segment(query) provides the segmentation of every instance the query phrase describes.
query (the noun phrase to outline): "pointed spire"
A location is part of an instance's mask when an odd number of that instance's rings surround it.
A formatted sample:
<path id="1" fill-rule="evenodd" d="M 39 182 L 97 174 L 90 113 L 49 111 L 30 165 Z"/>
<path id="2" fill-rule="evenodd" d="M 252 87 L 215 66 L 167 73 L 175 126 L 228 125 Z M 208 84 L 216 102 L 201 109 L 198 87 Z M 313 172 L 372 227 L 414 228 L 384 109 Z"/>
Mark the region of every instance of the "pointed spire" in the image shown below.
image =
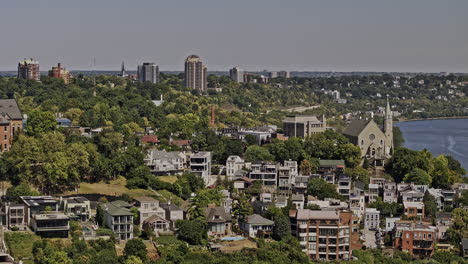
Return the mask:
<path id="1" fill-rule="evenodd" d="M 390 106 L 389 100 L 389 96 L 387 93 L 387 103 L 385 113 L 387 119 L 391 119 L 392 117 L 392 112 Z"/>

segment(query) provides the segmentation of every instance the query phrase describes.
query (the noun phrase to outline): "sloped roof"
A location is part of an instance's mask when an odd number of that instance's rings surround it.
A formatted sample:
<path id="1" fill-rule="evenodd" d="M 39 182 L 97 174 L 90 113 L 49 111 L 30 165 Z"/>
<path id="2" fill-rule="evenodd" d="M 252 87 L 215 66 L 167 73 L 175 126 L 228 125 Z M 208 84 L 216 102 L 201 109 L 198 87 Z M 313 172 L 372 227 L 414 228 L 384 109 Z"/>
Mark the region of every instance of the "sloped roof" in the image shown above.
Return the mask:
<path id="1" fill-rule="evenodd" d="M 12 119 L 23 119 L 23 116 L 21 111 L 15 99 L 0 99 L 0 113 L 6 113 Z"/>
<path id="2" fill-rule="evenodd" d="M 207 221 L 210 222 L 224 222 L 231 221 L 231 215 L 225 211 L 224 207 L 208 207 L 210 208 L 205 208 L 205 214 L 207 217 Z"/>
<path id="3" fill-rule="evenodd" d="M 246 223 L 253 225 L 273 225 L 274 223 L 274 221 L 272 221 L 263 217 L 262 216 L 257 214 L 254 214 L 249 216 L 248 215 Z"/>
<path id="4" fill-rule="evenodd" d="M 120 207 L 115 205 L 112 203 L 101 204 L 101 208 L 110 215 L 113 216 L 133 216 L 133 213 L 128 209 L 124 207 Z"/>
<path id="5" fill-rule="evenodd" d="M 170 221 L 163 218 L 155 214 L 156 215 L 153 215 L 144 220 L 143 223 L 144 224 L 150 223 L 156 221 L 162 221 L 167 223 L 170 222 Z"/>
<path id="6" fill-rule="evenodd" d="M 354 119 L 345 129 L 343 132 L 343 134 L 351 136 L 358 136 L 363 130 L 372 120 L 358 119 Z"/>

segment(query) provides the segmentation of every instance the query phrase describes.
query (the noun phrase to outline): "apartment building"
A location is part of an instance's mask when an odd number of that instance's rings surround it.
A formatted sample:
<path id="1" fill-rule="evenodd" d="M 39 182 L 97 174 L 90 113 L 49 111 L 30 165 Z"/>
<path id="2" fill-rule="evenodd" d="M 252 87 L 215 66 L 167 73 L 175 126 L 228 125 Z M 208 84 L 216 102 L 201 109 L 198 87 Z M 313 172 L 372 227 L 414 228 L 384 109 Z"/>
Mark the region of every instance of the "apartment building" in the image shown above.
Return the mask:
<path id="1" fill-rule="evenodd" d="M 123 201 L 115 201 L 100 205 L 103 212 L 104 224 L 107 228 L 111 229 L 114 233 L 116 238 L 120 240 L 129 240 L 133 238 L 133 214 L 124 203 Z"/>
<path id="2" fill-rule="evenodd" d="M 290 215 L 292 232 L 298 239 L 303 251 L 314 261 L 321 260 L 333 261 L 336 260 L 347 260 L 351 259 L 352 251 L 351 247 L 352 219 L 352 212 L 348 211 L 313 211 L 306 209 L 303 210 L 291 211 Z"/>
<path id="3" fill-rule="evenodd" d="M 235 177 L 237 172 L 243 169 L 245 165 L 245 160 L 238 156 L 229 156 L 227 160 L 226 161 L 226 175 L 229 180 L 233 180 Z"/>
<path id="4" fill-rule="evenodd" d="M 55 212 L 50 212 L 52 213 L 47 212 L 47 213 L 36 214 L 32 216 L 31 221 L 31 227 L 34 232 L 42 237 L 55 237 L 68 238 L 68 234 L 70 229 L 69 222 L 69 217 L 63 213 Z"/>
<path id="5" fill-rule="evenodd" d="M 207 88 L 207 68 L 202 62 L 200 57 L 196 55 L 189 55 L 185 61 L 185 86 L 193 90 L 201 91 L 205 91 Z"/>
<path id="6" fill-rule="evenodd" d="M 83 197 L 68 197 L 70 198 L 63 199 L 62 202 L 63 211 L 73 219 L 76 220 L 82 221 L 86 221 L 90 219 L 91 213 L 91 209 L 90 202 L 87 198 Z"/>
<path id="7" fill-rule="evenodd" d="M 61 67 L 61 63 L 58 63 L 57 66 L 52 67 L 52 69 L 48 71 L 48 76 L 54 78 L 62 78 L 65 84 L 69 84 L 71 81 L 71 75 L 69 71 L 64 68 Z"/>
<path id="8" fill-rule="evenodd" d="M 262 181 L 263 185 L 268 188 L 271 188 L 276 189 L 277 183 L 277 167 L 276 163 L 272 162 L 257 162 L 251 164 L 251 170 L 248 175 L 250 179 Z"/>
<path id="9" fill-rule="evenodd" d="M 386 182 L 384 185 L 383 197 L 383 201 L 386 202 L 391 203 L 395 203 L 398 201 L 397 190 L 397 186 L 395 182 Z"/>
<path id="10" fill-rule="evenodd" d="M 149 168 L 152 174 L 157 176 L 182 174 L 185 169 L 187 169 L 187 162 L 185 153 L 183 152 L 174 151 L 168 152 L 164 150 L 152 149 L 148 151 L 144 161 Z"/>
<path id="11" fill-rule="evenodd" d="M 424 203 L 422 202 L 403 202 L 404 208 L 404 213 L 407 217 L 412 218 L 423 219 L 425 216 Z"/>
<path id="12" fill-rule="evenodd" d="M 32 59 L 25 59 L 19 62 L 18 65 L 18 78 L 28 80 L 32 80 L 39 81 L 40 79 L 39 62 L 31 58 Z"/>
<path id="13" fill-rule="evenodd" d="M 211 165 L 212 159 L 211 152 L 199 152 L 192 154 L 190 157 L 190 171 L 193 173 L 198 175 L 202 177 L 206 185 L 210 184 L 209 183 L 211 172 Z"/>
<path id="14" fill-rule="evenodd" d="M 344 174 L 345 166 L 345 161 L 343 160 L 319 160 L 319 166 L 317 169 L 317 173 L 321 175 L 321 176 L 327 183 L 336 184 L 338 180 L 339 175 L 340 175 Z"/>
<path id="15" fill-rule="evenodd" d="M 415 257 L 424 258 L 433 256 L 436 237 L 436 227 L 424 224 L 421 224 L 409 221 L 395 221 L 394 236 L 394 248 L 407 252 L 411 255 Z"/>
<path id="16" fill-rule="evenodd" d="M 338 176 L 337 185 L 337 192 L 348 200 L 349 200 L 351 193 L 351 178 L 348 176 L 343 174 Z"/>
<path id="17" fill-rule="evenodd" d="M 369 230 L 375 230 L 379 229 L 380 219 L 380 211 L 379 211 L 375 208 L 366 208 L 365 211 L 365 216 L 364 227 Z"/>
<path id="18" fill-rule="evenodd" d="M 297 163 L 298 162 L 289 160 L 290 161 L 284 161 L 283 164 L 278 166 L 278 190 L 283 191 L 290 191 L 293 184 L 297 175 L 298 175 L 298 168 Z"/>

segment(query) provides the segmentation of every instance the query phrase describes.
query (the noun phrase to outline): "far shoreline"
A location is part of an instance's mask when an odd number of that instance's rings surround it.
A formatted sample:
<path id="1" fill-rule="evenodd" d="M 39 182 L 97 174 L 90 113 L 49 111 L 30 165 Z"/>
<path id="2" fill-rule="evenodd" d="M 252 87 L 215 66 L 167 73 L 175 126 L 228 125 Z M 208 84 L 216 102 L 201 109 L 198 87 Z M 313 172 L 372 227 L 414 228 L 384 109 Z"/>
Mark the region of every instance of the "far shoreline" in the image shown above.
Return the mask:
<path id="1" fill-rule="evenodd" d="M 443 120 L 460 119 L 468 119 L 468 116 L 456 116 L 454 117 L 438 117 L 424 118 L 406 119 L 400 119 L 394 123 L 412 122 L 413 121 L 422 121 L 439 120 Z"/>

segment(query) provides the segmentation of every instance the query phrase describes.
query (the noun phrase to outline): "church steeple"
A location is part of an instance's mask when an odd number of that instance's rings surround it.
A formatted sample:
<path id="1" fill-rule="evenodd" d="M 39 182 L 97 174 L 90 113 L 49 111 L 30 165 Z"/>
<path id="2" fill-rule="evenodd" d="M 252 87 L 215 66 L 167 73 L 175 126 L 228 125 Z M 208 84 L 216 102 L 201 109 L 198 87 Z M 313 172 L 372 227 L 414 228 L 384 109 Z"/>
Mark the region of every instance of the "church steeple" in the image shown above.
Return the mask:
<path id="1" fill-rule="evenodd" d="M 386 155 L 391 155 L 393 151 L 393 114 L 390 105 L 389 101 L 389 97 L 387 94 L 387 103 L 385 111 L 384 126 L 384 133 L 386 137 L 386 144 L 385 149 Z"/>
<path id="2" fill-rule="evenodd" d="M 390 106 L 389 99 L 389 95 L 387 95 L 387 103 L 385 113 L 385 118 L 388 119 L 392 119 L 393 117 L 392 112 Z"/>
<path id="3" fill-rule="evenodd" d="M 122 61 L 121 68 L 120 76 L 123 77 L 127 77 L 127 74 L 126 73 L 124 61 Z"/>

